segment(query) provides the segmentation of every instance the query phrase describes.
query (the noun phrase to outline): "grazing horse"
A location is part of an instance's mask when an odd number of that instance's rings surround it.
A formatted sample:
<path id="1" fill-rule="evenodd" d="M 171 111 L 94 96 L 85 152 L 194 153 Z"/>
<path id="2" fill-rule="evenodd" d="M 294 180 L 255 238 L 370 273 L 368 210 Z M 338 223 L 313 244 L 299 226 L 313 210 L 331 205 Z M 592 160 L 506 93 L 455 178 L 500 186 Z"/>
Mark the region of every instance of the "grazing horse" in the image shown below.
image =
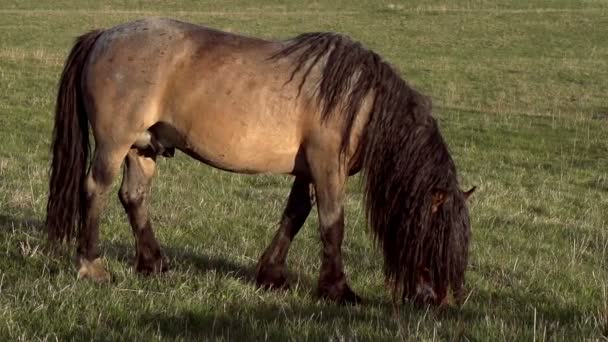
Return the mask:
<path id="1" fill-rule="evenodd" d="M 51 171 L 46 223 L 49 239 L 54 243 L 76 240 L 79 275 L 103 281 L 109 277 L 98 257 L 99 218 L 111 185 L 124 165 L 119 198 L 129 218 L 135 240 L 136 270 L 145 274 L 165 271 L 168 263 L 153 233 L 148 212 L 149 192 L 158 156 L 172 156 L 176 148 L 210 166 L 230 172 L 288 174 L 296 176 L 277 232 L 257 264 L 256 280 L 259 287 L 287 288 L 285 265 L 290 244 L 302 226 L 316 200 L 322 246 L 322 260 L 318 285 L 319 296 L 341 303 L 360 302 L 360 298 L 348 287 L 343 265 L 344 202 L 346 178 L 363 169 L 366 216 L 384 256 L 384 270 L 395 296 L 403 300 L 424 297 L 431 303 L 441 303 L 450 291 L 461 292 L 468 256 L 470 225 L 465 193 L 459 187 L 455 165 L 431 112 L 430 100 L 409 86 L 383 58 L 347 37 L 333 33 L 308 33 L 281 42 L 241 36 L 179 21 L 164 19 L 146 19 L 84 34 L 76 40 L 62 72 L 55 111 Z M 94 151 L 90 154 L 89 128 L 95 140 Z"/>

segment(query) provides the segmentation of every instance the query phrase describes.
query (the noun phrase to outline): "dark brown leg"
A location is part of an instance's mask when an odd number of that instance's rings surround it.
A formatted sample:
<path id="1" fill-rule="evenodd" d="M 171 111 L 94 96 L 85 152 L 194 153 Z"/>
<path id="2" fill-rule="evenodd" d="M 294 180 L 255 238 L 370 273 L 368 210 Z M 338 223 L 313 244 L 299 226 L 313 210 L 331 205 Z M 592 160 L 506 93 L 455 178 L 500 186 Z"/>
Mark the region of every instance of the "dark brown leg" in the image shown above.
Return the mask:
<path id="1" fill-rule="evenodd" d="M 285 273 L 285 267 L 288 251 L 291 243 L 305 221 L 310 212 L 312 204 L 312 199 L 310 193 L 310 181 L 306 178 L 300 177 L 296 177 L 290 193 L 288 201 L 282 216 L 280 226 L 272 241 L 259 260 L 256 271 L 256 282 L 258 286 L 269 288 L 288 288 Z"/>
<path id="2" fill-rule="evenodd" d="M 113 180 L 119 171 L 121 162 L 125 155 L 118 150 L 109 150 L 102 147 L 98 146 L 96 150 L 90 170 L 85 181 L 86 204 L 87 208 L 86 214 L 85 225 L 78 233 L 78 238 L 77 257 L 79 265 L 79 269 L 78 273 L 80 278 L 89 278 L 100 282 L 109 280 L 110 276 L 104 268 L 99 256 L 98 250 L 99 230 L 99 221 L 100 215 L 106 203 L 108 191 L 110 190 Z"/>
<path id="3" fill-rule="evenodd" d="M 359 303 L 362 299 L 354 293 L 348 285 L 345 277 L 342 256 L 342 246 L 344 231 L 344 209 L 343 205 L 346 177 L 339 172 L 339 168 L 330 168 L 323 166 L 317 170 L 313 169 L 319 219 L 321 241 L 323 245 L 322 260 L 318 288 L 319 296 L 341 303 Z"/>
<path id="4" fill-rule="evenodd" d="M 136 271 L 146 274 L 163 272 L 167 270 L 167 262 L 162 253 L 159 245 L 152 230 L 148 210 L 148 196 L 152 178 L 155 172 L 155 156 L 148 156 L 140 155 L 137 150 L 132 149 L 125 159 L 124 173 L 121 187 L 119 193 L 119 198 L 128 216 L 135 239 L 136 259 Z"/>

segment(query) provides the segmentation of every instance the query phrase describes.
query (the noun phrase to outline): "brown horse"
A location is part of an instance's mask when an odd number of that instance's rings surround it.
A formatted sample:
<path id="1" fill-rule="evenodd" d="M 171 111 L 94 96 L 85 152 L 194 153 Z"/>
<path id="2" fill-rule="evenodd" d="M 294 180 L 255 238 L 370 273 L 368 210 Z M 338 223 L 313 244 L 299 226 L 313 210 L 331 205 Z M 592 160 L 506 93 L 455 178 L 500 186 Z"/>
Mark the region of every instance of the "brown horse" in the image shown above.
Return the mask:
<path id="1" fill-rule="evenodd" d="M 296 176 L 277 233 L 257 264 L 256 279 L 259 287 L 286 288 L 285 265 L 289 246 L 307 217 L 316 198 L 323 249 L 318 289 L 320 296 L 339 302 L 357 302 L 361 299 L 348 287 L 344 272 L 341 246 L 343 241 L 345 180 L 362 169 L 365 176 L 364 190 L 368 221 L 384 254 L 386 275 L 400 299 L 430 298 L 430 302 L 441 302 L 450 290 L 460 293 L 467 264 L 470 228 L 465 194 L 459 188 L 455 166 L 431 112 L 430 100 L 410 87 L 382 57 L 344 36 L 332 33 L 310 33 L 285 41 L 270 41 L 242 36 L 168 19 L 146 19 L 91 32 L 78 38 L 66 62 L 60 82 L 55 113 L 50 184 L 46 222 L 50 241 L 61 242 L 76 239 L 80 276 L 101 280 L 109 278 L 98 258 L 99 218 L 111 185 L 124 163 L 124 171 L 119 196 L 133 229 L 136 251 L 136 270 L 146 274 L 167 270 L 167 263 L 152 230 L 148 210 L 148 195 L 158 156 L 172 156 L 176 148 L 213 167 L 232 172 L 290 174 Z M 89 123 L 96 142 L 89 166 Z"/>

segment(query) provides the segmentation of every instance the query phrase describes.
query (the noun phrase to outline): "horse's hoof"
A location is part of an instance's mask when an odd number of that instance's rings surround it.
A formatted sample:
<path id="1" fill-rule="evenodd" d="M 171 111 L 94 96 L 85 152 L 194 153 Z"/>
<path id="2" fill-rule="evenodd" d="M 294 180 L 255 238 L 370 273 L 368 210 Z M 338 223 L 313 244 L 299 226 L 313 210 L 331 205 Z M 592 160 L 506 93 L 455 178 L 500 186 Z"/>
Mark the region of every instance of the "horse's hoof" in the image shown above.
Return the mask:
<path id="1" fill-rule="evenodd" d="M 342 304 L 356 305 L 362 303 L 362 298 L 355 293 L 347 286 L 346 285 L 346 289 L 342 295 L 342 297 L 339 303 Z"/>
<path id="2" fill-rule="evenodd" d="M 169 269 L 167 260 L 164 258 L 160 258 L 155 260 L 147 260 L 138 259 L 136 266 L 136 271 L 141 274 L 148 276 L 148 275 L 159 274 L 167 272 Z"/>
<path id="3" fill-rule="evenodd" d="M 284 274 L 284 267 L 277 264 L 260 261 L 256 268 L 256 285 L 260 288 L 271 290 L 289 290 L 289 285 L 287 279 Z"/>
<path id="4" fill-rule="evenodd" d="M 260 288 L 267 290 L 271 290 L 288 291 L 290 288 L 288 282 L 283 280 L 279 281 L 275 281 L 271 282 L 267 281 L 257 281 L 256 279 L 256 285 Z"/>
<path id="5" fill-rule="evenodd" d="M 352 291 L 348 285 L 345 283 L 341 286 L 324 286 L 319 289 L 319 297 L 344 305 L 356 305 L 362 303 L 362 298 Z"/>
<path id="6" fill-rule="evenodd" d="M 285 276 L 281 274 L 269 274 L 265 272 L 263 273 L 258 273 L 256 276 L 256 285 L 260 288 L 270 290 L 289 290 L 290 287 Z"/>
<path id="7" fill-rule="evenodd" d="M 92 261 L 90 261 L 84 258 L 80 258 L 79 261 L 78 279 L 88 278 L 98 283 L 103 283 L 111 281 L 111 275 L 106 271 L 101 258 L 97 258 Z"/>

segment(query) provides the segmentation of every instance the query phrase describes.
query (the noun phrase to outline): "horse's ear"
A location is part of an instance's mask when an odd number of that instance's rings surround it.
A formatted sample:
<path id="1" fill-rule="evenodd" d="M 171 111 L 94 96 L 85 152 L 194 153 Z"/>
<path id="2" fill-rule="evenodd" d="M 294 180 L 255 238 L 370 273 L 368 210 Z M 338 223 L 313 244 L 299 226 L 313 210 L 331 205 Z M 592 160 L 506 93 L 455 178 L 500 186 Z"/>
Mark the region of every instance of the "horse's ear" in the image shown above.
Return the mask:
<path id="1" fill-rule="evenodd" d="M 435 190 L 433 191 L 432 200 L 432 213 L 433 213 L 437 212 L 440 207 L 445 201 L 447 197 L 447 193 L 445 191 L 441 190 Z"/>
<path id="2" fill-rule="evenodd" d="M 470 196 L 473 194 L 476 189 L 476 186 L 473 186 L 471 189 L 465 192 L 463 192 L 463 194 L 465 198 L 465 200 L 469 200 Z"/>

